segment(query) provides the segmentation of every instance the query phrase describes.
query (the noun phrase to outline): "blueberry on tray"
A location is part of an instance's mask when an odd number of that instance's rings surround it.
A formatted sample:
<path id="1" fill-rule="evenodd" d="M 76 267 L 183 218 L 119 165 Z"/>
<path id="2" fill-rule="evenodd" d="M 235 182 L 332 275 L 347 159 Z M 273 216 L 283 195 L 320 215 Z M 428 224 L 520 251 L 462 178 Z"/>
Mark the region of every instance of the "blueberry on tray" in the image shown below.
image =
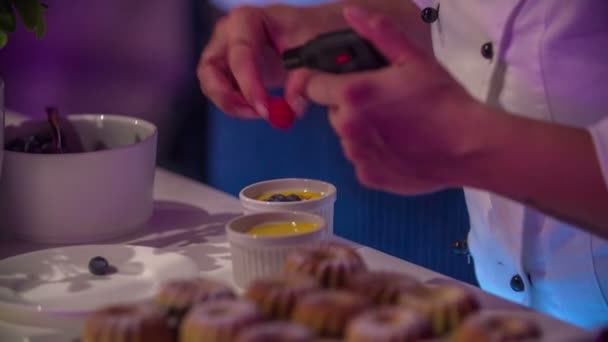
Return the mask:
<path id="1" fill-rule="evenodd" d="M 92 274 L 100 276 L 105 275 L 106 275 L 113 272 L 113 267 L 111 267 L 108 261 L 104 258 L 100 256 L 96 256 L 89 261 L 89 265 L 88 266 L 89 270 Z"/>

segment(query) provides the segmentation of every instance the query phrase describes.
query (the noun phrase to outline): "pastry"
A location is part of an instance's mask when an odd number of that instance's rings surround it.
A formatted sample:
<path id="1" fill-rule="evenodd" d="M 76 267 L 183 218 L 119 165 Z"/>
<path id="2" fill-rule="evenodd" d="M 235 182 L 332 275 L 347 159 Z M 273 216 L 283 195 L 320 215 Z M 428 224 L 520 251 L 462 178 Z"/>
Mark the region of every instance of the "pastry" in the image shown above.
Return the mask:
<path id="1" fill-rule="evenodd" d="M 231 342 L 244 328 L 250 325 L 262 321 L 262 316 L 255 304 L 247 300 L 241 299 L 221 299 L 195 305 L 185 316 L 179 328 L 179 342 Z"/>
<path id="2" fill-rule="evenodd" d="M 273 277 L 263 278 L 252 282 L 245 292 L 245 297 L 257 304 L 265 317 L 269 319 L 289 319 L 298 298 L 300 298 L 309 293 L 320 289 L 320 287 L 314 278 L 301 275 L 294 275 L 290 276 L 281 275 Z"/>
<path id="3" fill-rule="evenodd" d="M 296 323 L 283 321 L 274 321 L 272 322 L 265 322 L 252 325 L 246 329 L 236 338 L 235 342 L 311 342 L 315 341 L 315 337 L 311 330 L 302 325 Z"/>
<path id="4" fill-rule="evenodd" d="M 463 288 L 458 286 L 447 286 L 425 285 L 416 288 L 408 292 L 404 292 L 399 295 L 398 303 L 425 316 L 431 321 L 433 332 L 435 336 L 441 336 L 453 330 L 470 314 L 476 312 L 479 308 L 479 304 L 474 296 Z"/>
<path id="5" fill-rule="evenodd" d="M 166 317 L 163 311 L 157 307 L 151 304 L 135 304 L 129 305 L 123 304 L 121 305 L 113 305 L 102 308 L 91 314 L 85 323 L 81 338 L 83 342 L 107 342 L 126 341 L 167 342 L 174 341 L 174 337 L 167 323 Z"/>
<path id="6" fill-rule="evenodd" d="M 390 306 L 386 306 L 367 311 L 354 318 L 349 324 L 346 330 L 346 342 L 405 342 L 418 341 L 432 336 L 431 325 L 429 319 L 413 311 L 402 307 Z"/>
<path id="7" fill-rule="evenodd" d="M 454 334 L 453 342 L 506 342 L 529 341 L 541 340 L 541 331 L 539 327 L 535 322 L 519 317 L 510 316 L 508 317 L 495 314 L 475 314 L 466 319 Z"/>
<path id="8" fill-rule="evenodd" d="M 198 303 L 220 299 L 229 299 L 237 297 L 232 288 L 216 281 L 203 278 L 194 278 L 192 279 L 177 279 L 164 284 L 156 296 L 155 301 L 158 305 L 167 311 L 169 325 L 172 329 L 177 330 L 183 317 L 192 306 Z"/>
<path id="9" fill-rule="evenodd" d="M 192 305 L 210 300 L 229 298 L 235 298 L 235 294 L 232 288 L 216 281 L 203 278 L 197 278 L 193 279 L 182 279 L 170 281 L 162 286 L 156 297 L 156 303 L 162 307 L 170 311 L 182 311 L 187 310 Z"/>
<path id="10" fill-rule="evenodd" d="M 328 288 L 343 288 L 349 277 L 355 274 L 366 270 L 366 266 L 362 258 L 350 247 L 336 243 L 324 243 L 319 245 L 309 246 L 297 249 L 287 255 L 284 264 L 284 273 L 289 274 L 302 274 L 311 276 L 317 279 L 322 286 Z"/>
<path id="11" fill-rule="evenodd" d="M 314 292 L 307 295 L 296 303 L 292 317 L 292 321 L 300 323 L 310 328 L 318 335 L 322 337 L 333 338 L 342 338 L 346 327 L 351 319 L 370 307 L 371 303 L 366 298 L 351 292 L 342 290 L 323 290 L 325 291 Z"/>
<path id="12" fill-rule="evenodd" d="M 407 275 L 399 273 L 387 271 L 372 271 L 362 273 L 354 274 L 349 280 L 347 284 L 347 288 L 352 291 L 368 297 L 377 305 L 391 305 L 396 304 L 401 293 L 412 291 L 412 289 L 422 285 L 417 280 Z"/>

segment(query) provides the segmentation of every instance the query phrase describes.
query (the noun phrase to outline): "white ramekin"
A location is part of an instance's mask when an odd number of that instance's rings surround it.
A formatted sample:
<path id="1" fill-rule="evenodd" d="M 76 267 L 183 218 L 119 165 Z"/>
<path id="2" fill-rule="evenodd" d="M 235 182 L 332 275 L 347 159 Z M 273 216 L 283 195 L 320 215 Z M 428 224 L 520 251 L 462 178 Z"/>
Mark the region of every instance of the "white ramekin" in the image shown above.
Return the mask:
<path id="1" fill-rule="evenodd" d="M 302 212 L 306 212 L 318 215 L 324 218 L 327 226 L 326 232 L 327 237 L 331 237 L 333 233 L 334 204 L 336 200 L 336 190 L 335 186 L 329 183 L 322 181 L 310 179 L 294 178 L 287 178 L 285 179 L 278 179 L 259 182 L 248 186 L 241 190 L 239 194 L 239 198 L 245 214 L 260 212 L 295 211 Z M 311 191 L 323 194 L 322 198 L 293 202 L 269 202 L 255 199 L 264 194 L 274 192 L 284 191 L 286 190 Z"/>
<path id="2" fill-rule="evenodd" d="M 321 242 L 325 235 L 326 224 L 324 217 L 304 212 L 265 212 L 261 213 L 246 214 L 236 218 L 227 223 L 226 230 L 232 256 L 233 273 L 236 285 L 244 289 L 251 281 L 260 277 L 276 275 L 281 272 L 284 260 L 288 253 L 295 248 Z M 244 233 L 249 229 L 262 224 L 274 222 L 284 222 L 292 221 L 318 224 L 319 229 L 302 234 L 279 236 L 257 236 Z"/>

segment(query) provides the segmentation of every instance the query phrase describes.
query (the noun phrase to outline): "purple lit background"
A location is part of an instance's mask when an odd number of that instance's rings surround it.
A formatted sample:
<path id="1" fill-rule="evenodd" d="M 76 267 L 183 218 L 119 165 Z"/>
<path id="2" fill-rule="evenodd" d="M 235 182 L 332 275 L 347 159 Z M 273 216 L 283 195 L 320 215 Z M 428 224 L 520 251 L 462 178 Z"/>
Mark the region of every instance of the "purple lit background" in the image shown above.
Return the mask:
<path id="1" fill-rule="evenodd" d="M 450 246 L 453 241 L 463 239 L 468 231 L 468 218 L 462 192 L 455 190 L 429 196 L 411 198 L 395 196 L 363 188 L 356 180 L 351 164 L 344 158 L 339 142 L 328 123 L 324 108 L 314 106 L 289 134 L 271 129 L 267 122 L 233 119 L 209 104 L 201 94 L 195 74 L 196 63 L 213 24 L 209 2 L 224 10 L 243 3 L 268 3 L 274 1 L 256 0 L 233 0 L 129 1 L 107 0 L 94 2 L 86 1 L 48 0 L 50 7 L 47 14 L 49 31 L 43 40 L 36 40 L 33 34 L 22 30 L 11 36 L 7 48 L 0 50 L 0 75 L 6 82 L 7 108 L 33 118 L 43 118 L 46 105 L 57 105 L 63 113 L 103 112 L 136 116 L 152 121 L 159 127 L 159 165 L 234 195 L 244 186 L 256 181 L 273 178 L 300 177 L 321 179 L 336 184 L 341 194 L 336 204 L 337 232 L 342 236 L 462 280 L 475 283 L 471 265 L 452 254 Z M 291 158 L 296 155 L 302 158 L 314 158 L 317 162 L 303 168 Z M 307 5 L 326 2 L 322 0 L 291 0 L 284 3 Z"/>
<path id="2" fill-rule="evenodd" d="M 47 13 L 48 31 L 43 40 L 37 40 L 34 35 L 21 27 L 10 37 L 8 46 L 0 52 L 0 75 L 6 82 L 6 105 L 8 109 L 33 118 L 44 117 L 44 106 L 57 105 L 63 114 L 74 113 L 111 113 L 132 115 L 150 120 L 162 127 L 171 127 L 169 107 L 184 79 L 192 72 L 185 61 L 189 61 L 189 23 L 183 18 L 189 18 L 189 1 L 148 0 L 144 2 L 111 0 L 90 2 L 56 0 L 48 2 L 50 7 Z"/>
<path id="3" fill-rule="evenodd" d="M 58 106 L 62 113 L 106 113 L 125 114 L 145 118 L 155 123 L 166 133 L 173 128 L 171 107 L 188 79 L 195 75 L 191 61 L 194 53 L 191 38 L 193 1 L 177 1 L 149 0 L 144 2 L 134 1 L 107 0 L 92 2 L 86 1 L 52 0 L 47 15 L 47 33 L 43 40 L 37 40 L 32 33 L 26 31 L 20 26 L 17 32 L 11 36 L 7 47 L 0 51 L 0 75 L 6 82 L 6 105 L 8 109 L 33 118 L 44 117 L 44 107 L 51 105 Z M 212 4 L 225 9 L 244 3 L 266 3 L 270 1 L 216 0 Z M 292 0 L 284 2 L 295 4 L 311 4 L 323 2 L 319 0 Z M 162 138 L 170 135 L 165 134 L 160 137 L 161 150 L 166 143 Z"/>

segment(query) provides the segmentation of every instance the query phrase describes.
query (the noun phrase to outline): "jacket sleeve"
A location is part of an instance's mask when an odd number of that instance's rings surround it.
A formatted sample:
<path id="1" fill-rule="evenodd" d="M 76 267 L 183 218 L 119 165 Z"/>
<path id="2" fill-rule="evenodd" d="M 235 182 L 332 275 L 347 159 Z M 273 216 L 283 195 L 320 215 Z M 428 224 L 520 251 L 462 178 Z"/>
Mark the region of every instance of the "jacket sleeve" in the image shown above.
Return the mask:
<path id="1" fill-rule="evenodd" d="M 589 128 L 595 147 L 598 160 L 600 164 L 601 170 L 604 176 L 605 183 L 608 189 L 608 117 L 605 117 L 604 119 Z"/>

